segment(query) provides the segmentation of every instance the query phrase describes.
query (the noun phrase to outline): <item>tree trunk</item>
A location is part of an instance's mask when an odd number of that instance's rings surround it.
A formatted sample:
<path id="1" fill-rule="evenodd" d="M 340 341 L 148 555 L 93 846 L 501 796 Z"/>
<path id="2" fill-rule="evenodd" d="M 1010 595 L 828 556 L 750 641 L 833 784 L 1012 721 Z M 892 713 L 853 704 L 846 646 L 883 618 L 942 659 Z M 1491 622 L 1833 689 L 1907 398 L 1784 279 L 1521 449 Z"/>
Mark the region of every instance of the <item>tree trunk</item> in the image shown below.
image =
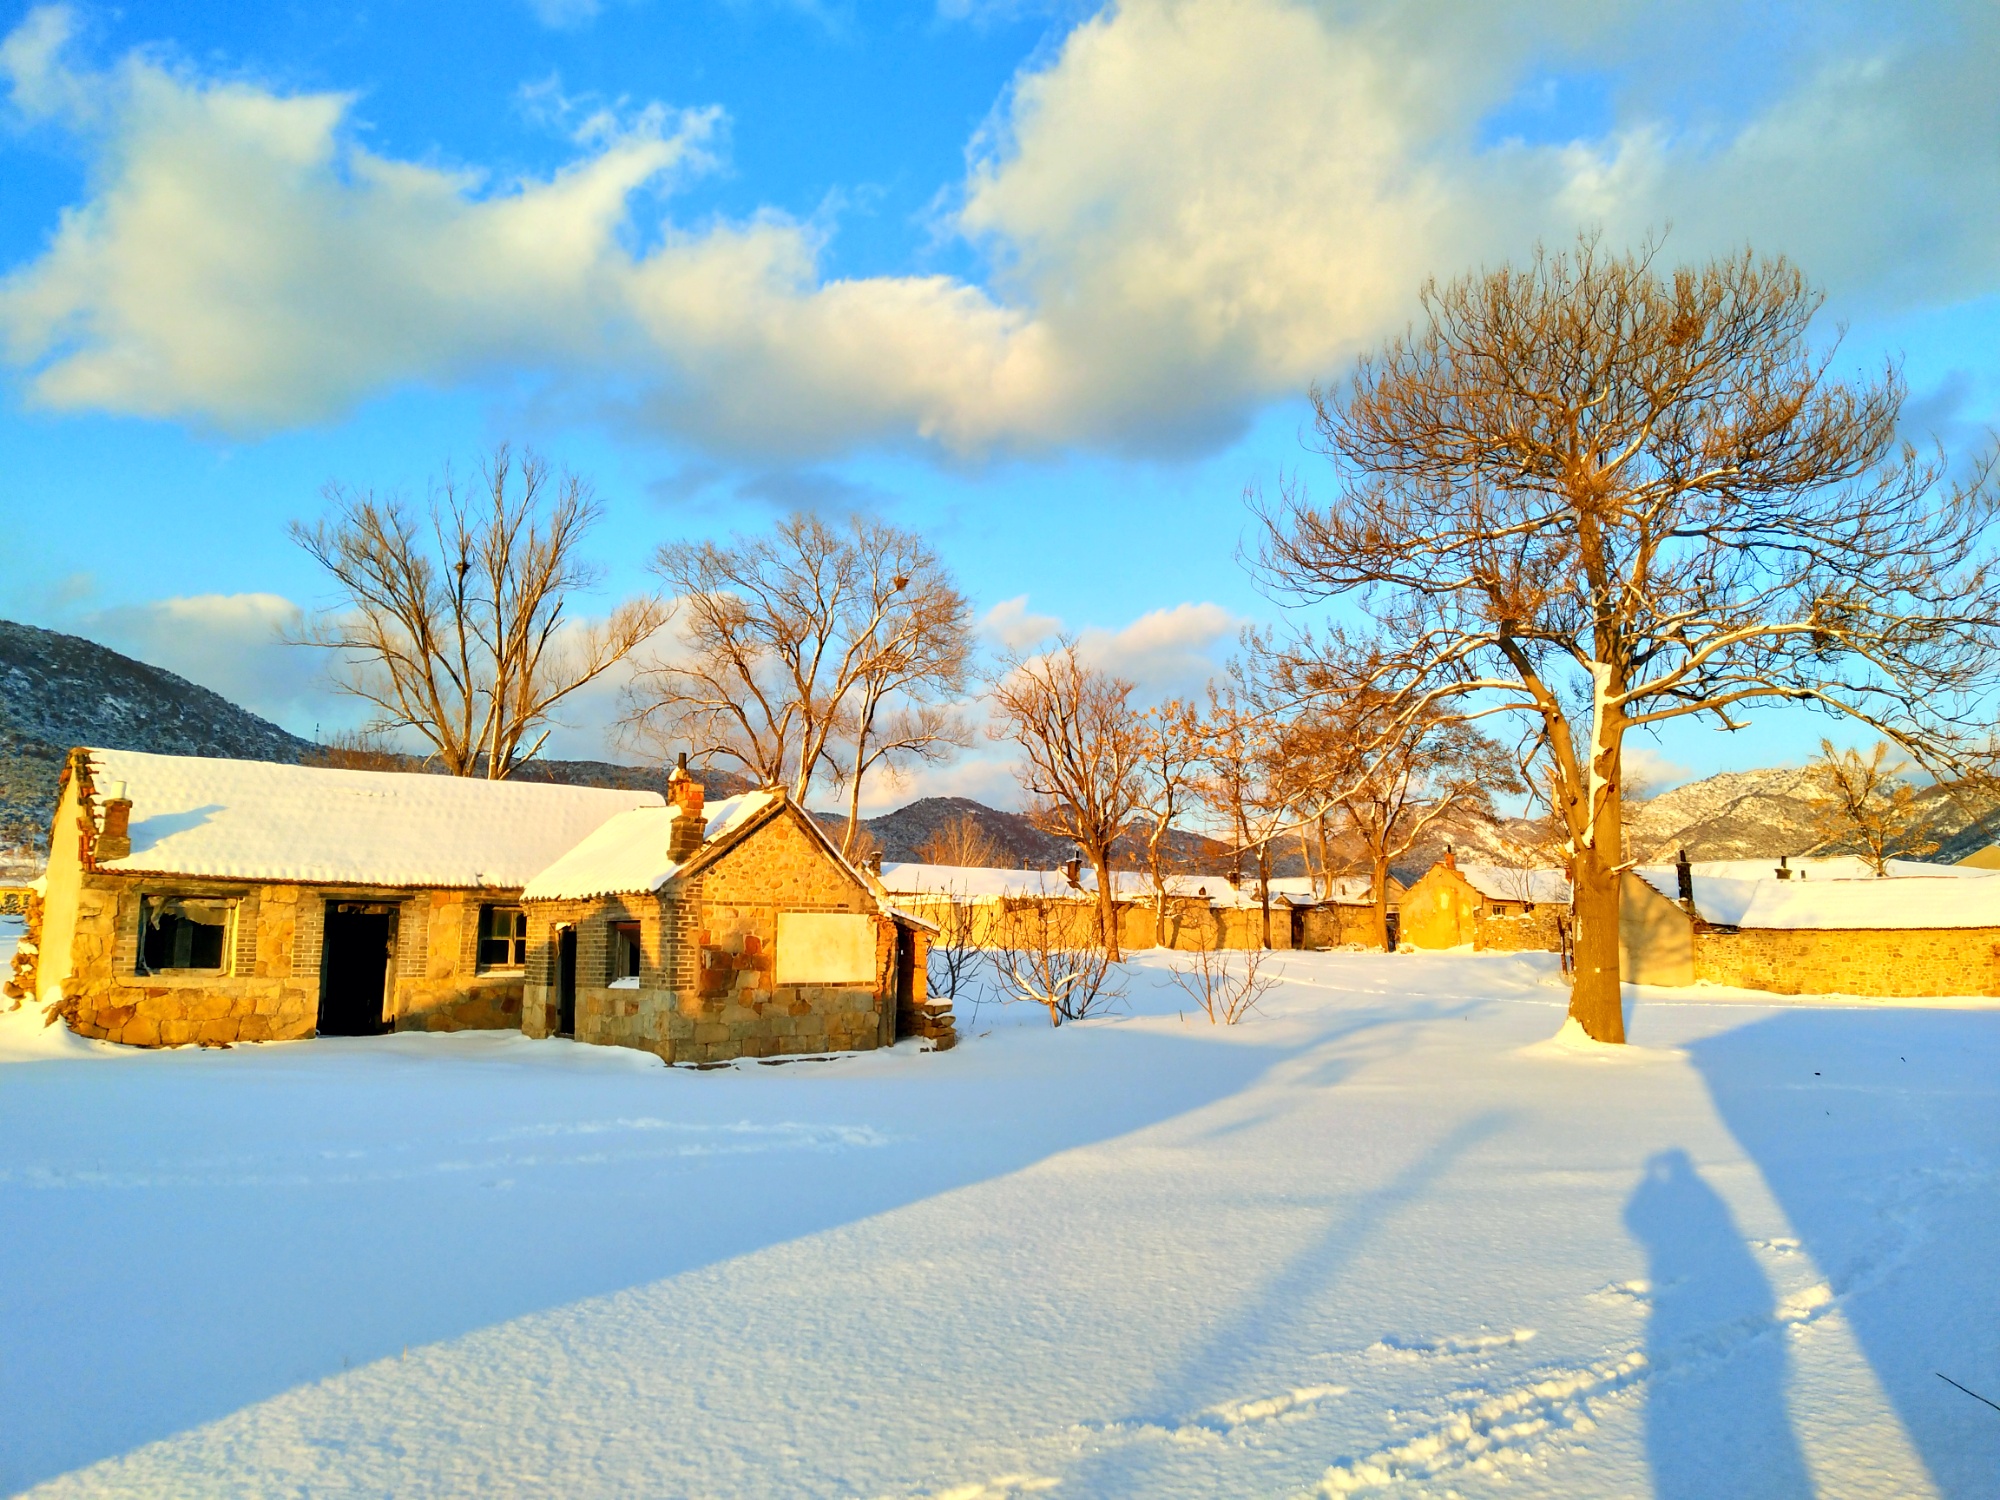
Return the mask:
<path id="1" fill-rule="evenodd" d="M 1097 877 L 1100 934 L 1109 962 L 1122 962 L 1117 930 L 1108 851 L 1092 849 L 1090 855 Z"/>
<path id="2" fill-rule="evenodd" d="M 1258 845 L 1258 866 L 1261 912 L 1261 947 L 1267 951 L 1272 948 L 1271 933 L 1271 909 L 1269 885 L 1270 854 L 1268 842 Z"/>
<path id="3" fill-rule="evenodd" d="M 846 829 L 840 852 L 844 858 L 851 855 L 858 832 L 859 815 L 858 808 L 861 792 L 862 776 L 857 749 L 857 766 L 850 790 L 848 815 Z"/>
<path id="4" fill-rule="evenodd" d="M 1388 858 L 1378 853 L 1373 860 L 1373 879 L 1372 902 L 1375 942 L 1385 951 L 1393 951 L 1388 932 L 1388 903 L 1386 889 L 1389 873 Z"/>
<path id="5" fill-rule="evenodd" d="M 1570 1014 L 1594 1040 L 1610 1043 L 1624 1043 L 1619 941 L 1619 876 L 1596 848 L 1580 850 L 1572 866 L 1575 916 L 1574 968 Z"/>

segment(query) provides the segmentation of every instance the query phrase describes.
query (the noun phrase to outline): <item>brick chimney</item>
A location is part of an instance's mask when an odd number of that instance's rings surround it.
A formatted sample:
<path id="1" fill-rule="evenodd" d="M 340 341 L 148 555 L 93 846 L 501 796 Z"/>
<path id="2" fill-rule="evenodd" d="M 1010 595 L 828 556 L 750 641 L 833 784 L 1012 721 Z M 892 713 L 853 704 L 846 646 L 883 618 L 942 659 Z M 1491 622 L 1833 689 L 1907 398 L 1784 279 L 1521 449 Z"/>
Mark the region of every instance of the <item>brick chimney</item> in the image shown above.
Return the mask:
<path id="1" fill-rule="evenodd" d="M 1449 870 L 1456 870 L 1458 866 L 1453 848 L 1447 844 L 1442 857 L 1442 865 Z"/>
<path id="2" fill-rule="evenodd" d="M 671 825 L 668 849 L 669 858 L 678 864 L 687 862 L 703 843 L 705 824 L 705 796 L 702 783 L 690 774 L 687 764 L 687 756 L 683 751 L 667 781 L 667 801 L 676 814 Z"/>
<path id="3" fill-rule="evenodd" d="M 1692 869 L 1687 852 L 1684 848 L 1679 851 L 1676 864 L 1678 895 L 1680 900 L 1684 903 L 1692 904 L 1694 897 Z"/>
<path id="4" fill-rule="evenodd" d="M 98 861 L 121 859 L 131 854 L 129 826 L 132 803 L 127 795 L 127 784 L 121 780 L 105 784 L 106 796 L 99 801 L 101 824 L 92 855 Z"/>
<path id="5" fill-rule="evenodd" d="M 1081 857 L 1073 855 L 1063 863 L 1062 869 L 1066 880 L 1070 886 L 1080 889 Z"/>

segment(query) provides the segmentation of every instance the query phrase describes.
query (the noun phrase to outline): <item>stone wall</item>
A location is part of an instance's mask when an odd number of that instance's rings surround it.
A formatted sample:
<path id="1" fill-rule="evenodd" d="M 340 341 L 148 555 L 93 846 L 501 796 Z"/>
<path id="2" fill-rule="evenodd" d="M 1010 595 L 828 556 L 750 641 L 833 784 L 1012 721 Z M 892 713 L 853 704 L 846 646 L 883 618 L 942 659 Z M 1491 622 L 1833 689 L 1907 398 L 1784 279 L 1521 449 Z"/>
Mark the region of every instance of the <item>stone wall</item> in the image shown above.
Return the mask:
<path id="1" fill-rule="evenodd" d="M 317 1033 L 325 907 L 330 899 L 397 906 L 395 967 L 387 992 L 385 1021 L 398 1031 L 518 1026 L 523 981 L 520 972 L 475 973 L 478 902 L 510 899 L 507 892 L 487 893 L 329 890 L 314 887 L 84 874 L 77 894 L 67 974 L 61 981 L 59 1011 L 77 1034 L 147 1047 L 296 1039 Z M 139 973 L 142 899 L 147 894 L 203 896 L 234 901 L 234 939 L 227 970 L 216 973 Z"/>
<path id="2" fill-rule="evenodd" d="M 1458 872 L 1437 863 L 1406 890 L 1400 905 L 1399 940 L 1420 949 L 1446 949 L 1474 943 L 1480 896 Z"/>
<path id="3" fill-rule="evenodd" d="M 1881 996 L 2000 996 L 2000 928 L 1896 930 L 1801 930 L 1712 928 L 1700 923 L 1692 932 L 1693 970 L 1696 981 L 1789 994 L 1836 994 Z"/>
<path id="4" fill-rule="evenodd" d="M 1561 952 L 1562 944 L 1560 924 L 1566 908 L 1546 903 L 1526 908 L 1509 903 L 1497 909 L 1490 904 L 1483 904 L 1474 910 L 1473 945 L 1476 951 L 1512 952 L 1535 951 Z"/>
<path id="5" fill-rule="evenodd" d="M 1328 903 L 1306 909 L 1304 916 L 1305 938 L 1304 946 L 1309 949 L 1334 949 L 1354 945 L 1374 949 L 1378 944 L 1372 906 Z"/>

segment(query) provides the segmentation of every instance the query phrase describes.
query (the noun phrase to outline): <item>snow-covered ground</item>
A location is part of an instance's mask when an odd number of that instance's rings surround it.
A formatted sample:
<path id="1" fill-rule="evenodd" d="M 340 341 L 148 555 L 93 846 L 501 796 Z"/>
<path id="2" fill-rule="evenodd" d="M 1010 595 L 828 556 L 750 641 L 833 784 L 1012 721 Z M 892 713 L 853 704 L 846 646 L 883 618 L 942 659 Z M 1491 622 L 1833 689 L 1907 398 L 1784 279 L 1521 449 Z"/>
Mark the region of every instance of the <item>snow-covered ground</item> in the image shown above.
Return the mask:
<path id="1" fill-rule="evenodd" d="M 1974 1008 L 1771 1005 L 1709 991 L 1641 993 L 1626 1052 L 1556 1042 L 1564 995 L 1540 957 L 1291 955 L 1285 985 L 1238 1029 L 1188 1019 L 1157 955 L 1132 965 L 1127 1013 L 1054 1031 L 1023 1008 L 962 1010 L 962 1047 L 693 1072 L 635 1053 L 477 1033 L 138 1054 L 40 1031 L 26 1009 L 0 1019 L 0 1482 L 52 1495 L 457 1495 L 890 1497 L 1347 1495 L 1990 1496 L 2000 1475 L 2000 1414 L 1938 1377 L 2000 1400 L 1999 1012 Z"/>

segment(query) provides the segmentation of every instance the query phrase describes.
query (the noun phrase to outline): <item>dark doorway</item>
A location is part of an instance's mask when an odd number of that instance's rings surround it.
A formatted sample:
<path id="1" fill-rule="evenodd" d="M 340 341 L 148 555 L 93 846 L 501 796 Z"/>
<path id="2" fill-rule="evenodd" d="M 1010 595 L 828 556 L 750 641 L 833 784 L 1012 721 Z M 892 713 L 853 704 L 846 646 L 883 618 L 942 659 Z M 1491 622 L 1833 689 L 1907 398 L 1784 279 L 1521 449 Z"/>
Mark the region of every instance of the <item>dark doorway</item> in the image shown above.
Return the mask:
<path id="1" fill-rule="evenodd" d="M 575 1034 L 577 957 L 577 933 L 575 927 L 561 929 L 558 939 L 556 1035 L 572 1038 Z"/>
<path id="2" fill-rule="evenodd" d="M 388 910 L 363 908 L 343 903 L 329 903 L 324 930 L 322 991 L 317 1034 L 324 1036 L 373 1036 L 388 1030 L 383 1014 L 394 933 L 392 917 Z"/>
<path id="3" fill-rule="evenodd" d="M 1306 945 L 1306 911 L 1299 908 L 1290 908 L 1290 947 L 1295 950 L 1303 950 Z"/>
<path id="4" fill-rule="evenodd" d="M 896 931 L 896 961 L 895 1002 L 899 1015 L 915 1006 L 915 969 L 916 935 L 913 931 L 898 924 Z"/>

